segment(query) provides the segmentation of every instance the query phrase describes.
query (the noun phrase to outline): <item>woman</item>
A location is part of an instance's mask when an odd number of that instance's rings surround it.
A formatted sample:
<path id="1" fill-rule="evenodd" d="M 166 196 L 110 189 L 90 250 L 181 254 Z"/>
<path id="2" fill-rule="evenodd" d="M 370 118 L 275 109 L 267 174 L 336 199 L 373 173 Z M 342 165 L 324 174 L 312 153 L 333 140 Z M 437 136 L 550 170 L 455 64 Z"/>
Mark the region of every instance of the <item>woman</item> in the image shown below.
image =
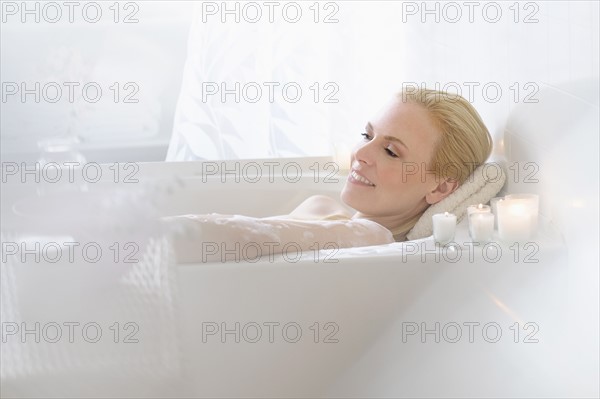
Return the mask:
<path id="1" fill-rule="evenodd" d="M 377 245 L 406 240 L 406 235 L 429 206 L 442 200 L 456 190 L 476 168 L 485 162 L 491 152 L 492 141 L 488 131 L 475 109 L 461 96 L 433 90 L 415 89 L 399 93 L 378 115 L 367 124 L 363 139 L 352 152 L 350 172 L 340 199 L 356 212 L 352 214 L 342 204 L 327 196 L 314 196 L 307 199 L 288 215 L 265 218 L 217 215 L 186 215 L 170 219 L 188 227 L 186 234 L 176 239 L 176 250 L 180 262 L 196 262 L 242 260 L 280 253 L 291 245 L 294 249 L 311 250 L 318 248 L 342 248 Z"/>

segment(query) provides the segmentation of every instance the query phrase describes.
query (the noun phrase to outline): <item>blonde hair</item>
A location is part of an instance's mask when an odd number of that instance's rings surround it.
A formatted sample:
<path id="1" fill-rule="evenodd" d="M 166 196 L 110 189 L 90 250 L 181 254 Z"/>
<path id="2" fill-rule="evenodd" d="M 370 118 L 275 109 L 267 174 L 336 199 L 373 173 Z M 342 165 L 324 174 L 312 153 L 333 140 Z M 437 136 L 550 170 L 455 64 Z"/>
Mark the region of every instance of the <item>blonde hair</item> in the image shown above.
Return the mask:
<path id="1" fill-rule="evenodd" d="M 461 184 L 465 182 L 476 168 L 484 163 L 491 153 L 493 144 L 491 136 L 480 116 L 472 105 L 460 95 L 435 90 L 414 88 L 409 88 L 397 94 L 401 101 L 420 105 L 429 111 L 429 114 L 441 133 L 430 164 L 430 171 L 437 177 L 441 179 L 447 178 L 457 180 Z M 412 229 L 422 215 L 422 212 L 391 232 L 396 240 L 403 240 L 406 233 Z"/>
<path id="2" fill-rule="evenodd" d="M 461 184 L 465 181 L 476 168 L 484 163 L 491 154 L 493 142 L 490 134 L 480 116 L 472 105 L 460 95 L 429 89 L 420 89 L 415 87 L 407 89 L 397 94 L 402 101 L 421 105 L 426 109 L 439 129 L 441 136 L 437 144 L 431 161 L 432 171 L 437 177 L 455 179 Z"/>

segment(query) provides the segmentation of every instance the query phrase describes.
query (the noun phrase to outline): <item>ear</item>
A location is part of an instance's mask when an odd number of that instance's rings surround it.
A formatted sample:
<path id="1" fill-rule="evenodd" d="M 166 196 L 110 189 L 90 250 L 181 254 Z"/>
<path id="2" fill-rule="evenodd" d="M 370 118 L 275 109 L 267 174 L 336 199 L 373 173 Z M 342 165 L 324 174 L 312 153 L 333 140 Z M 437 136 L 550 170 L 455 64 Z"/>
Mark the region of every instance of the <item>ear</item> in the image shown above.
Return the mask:
<path id="1" fill-rule="evenodd" d="M 442 181 L 431 191 L 426 194 L 425 199 L 427 203 L 431 205 L 439 202 L 448 196 L 458 188 L 459 184 L 458 180 L 452 179 L 447 178 Z"/>

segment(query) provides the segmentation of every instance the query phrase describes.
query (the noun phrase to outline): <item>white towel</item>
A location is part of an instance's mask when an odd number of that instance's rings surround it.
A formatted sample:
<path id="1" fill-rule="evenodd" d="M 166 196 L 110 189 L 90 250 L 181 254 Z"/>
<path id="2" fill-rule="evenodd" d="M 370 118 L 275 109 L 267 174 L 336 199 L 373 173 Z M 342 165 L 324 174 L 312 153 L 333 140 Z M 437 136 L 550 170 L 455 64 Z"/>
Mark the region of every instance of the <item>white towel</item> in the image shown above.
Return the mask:
<path id="1" fill-rule="evenodd" d="M 501 166 L 496 163 L 487 163 L 478 167 L 466 181 L 462 184 L 451 194 L 441 201 L 430 206 L 423 214 L 407 235 L 407 240 L 414 240 L 427 237 L 433 235 L 432 217 L 434 214 L 447 212 L 455 214 L 458 221 L 462 220 L 469 205 L 486 204 L 501 190 L 504 185 L 506 179 L 506 175 Z"/>

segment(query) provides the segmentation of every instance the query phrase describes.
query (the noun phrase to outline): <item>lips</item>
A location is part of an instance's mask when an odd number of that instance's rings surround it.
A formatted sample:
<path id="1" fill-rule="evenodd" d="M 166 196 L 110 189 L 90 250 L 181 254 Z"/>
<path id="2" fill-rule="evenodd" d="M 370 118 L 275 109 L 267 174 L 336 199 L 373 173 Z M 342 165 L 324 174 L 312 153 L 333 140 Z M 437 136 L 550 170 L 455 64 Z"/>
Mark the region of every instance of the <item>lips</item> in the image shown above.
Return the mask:
<path id="1" fill-rule="evenodd" d="M 354 181 L 370 186 L 374 187 L 376 185 L 369 180 L 363 176 L 359 174 L 354 170 L 352 170 L 349 175 Z"/>

